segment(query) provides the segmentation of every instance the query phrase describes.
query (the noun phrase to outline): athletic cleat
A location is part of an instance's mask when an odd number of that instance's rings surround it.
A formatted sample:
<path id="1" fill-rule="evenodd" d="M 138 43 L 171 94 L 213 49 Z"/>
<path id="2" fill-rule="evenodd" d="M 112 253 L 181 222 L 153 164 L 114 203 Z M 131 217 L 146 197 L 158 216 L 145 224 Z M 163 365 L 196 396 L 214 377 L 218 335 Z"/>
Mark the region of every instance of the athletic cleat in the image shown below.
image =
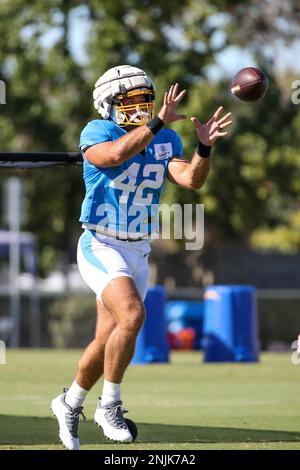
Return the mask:
<path id="1" fill-rule="evenodd" d="M 62 394 L 52 400 L 51 405 L 51 409 L 54 415 L 57 419 L 59 423 L 59 437 L 63 445 L 69 450 L 79 450 L 80 446 L 78 435 L 78 427 L 80 414 L 85 422 L 86 418 L 83 413 L 83 407 L 73 408 L 68 405 L 65 400 L 67 389 L 64 389 Z"/>
<path id="2" fill-rule="evenodd" d="M 122 413 L 126 412 L 126 410 L 122 409 L 122 401 L 111 402 L 106 405 L 101 406 L 101 398 L 98 405 L 94 417 L 94 421 L 98 426 L 102 428 L 105 437 L 113 441 L 122 443 L 126 442 L 129 443 L 133 441 L 133 438 L 131 434 Z"/>

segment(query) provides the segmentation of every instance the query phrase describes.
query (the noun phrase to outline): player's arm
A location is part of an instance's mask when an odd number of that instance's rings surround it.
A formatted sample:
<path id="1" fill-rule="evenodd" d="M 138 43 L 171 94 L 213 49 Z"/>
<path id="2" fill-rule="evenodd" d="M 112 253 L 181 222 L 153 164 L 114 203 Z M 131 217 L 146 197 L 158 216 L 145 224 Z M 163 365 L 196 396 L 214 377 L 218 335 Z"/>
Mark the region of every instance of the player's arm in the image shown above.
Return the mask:
<path id="1" fill-rule="evenodd" d="M 93 145 L 85 151 L 85 157 L 94 165 L 102 167 L 109 167 L 118 166 L 143 150 L 151 141 L 155 135 L 148 125 L 142 125 L 122 136 L 114 141 L 105 142 Z M 186 115 L 176 114 L 176 107 L 182 99 L 186 92 L 185 89 L 178 94 L 178 84 L 176 84 L 171 86 L 169 90 L 165 94 L 164 99 L 164 103 L 158 114 L 158 118 L 164 122 L 161 124 L 169 124 L 181 119 L 186 119 Z"/>
<path id="2" fill-rule="evenodd" d="M 210 167 L 210 152 L 212 144 L 219 138 L 225 136 L 228 132 L 222 130 L 231 125 L 231 113 L 228 113 L 224 116 L 220 118 L 219 117 L 224 107 L 219 107 L 210 120 L 205 124 L 201 125 L 199 121 L 194 117 L 190 118 L 195 126 L 199 142 L 197 149 L 190 161 L 174 157 L 170 161 L 168 165 L 168 179 L 172 182 L 188 189 L 200 189 L 203 185 L 208 175 Z"/>
<path id="3" fill-rule="evenodd" d="M 102 167 L 112 167 L 120 165 L 141 151 L 150 143 L 154 136 L 151 131 L 146 125 L 140 126 L 114 141 L 109 141 L 96 144 L 88 148 L 84 153 L 87 160 L 94 165 Z"/>

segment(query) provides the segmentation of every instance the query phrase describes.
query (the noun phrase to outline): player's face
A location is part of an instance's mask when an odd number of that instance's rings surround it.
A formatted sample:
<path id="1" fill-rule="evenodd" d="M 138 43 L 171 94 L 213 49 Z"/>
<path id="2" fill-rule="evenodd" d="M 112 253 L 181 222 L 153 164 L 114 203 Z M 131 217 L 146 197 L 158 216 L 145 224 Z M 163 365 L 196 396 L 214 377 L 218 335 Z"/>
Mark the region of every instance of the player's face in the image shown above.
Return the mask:
<path id="1" fill-rule="evenodd" d="M 139 125 L 145 124 L 151 120 L 153 116 L 154 104 L 154 93 L 146 90 L 140 93 L 136 91 L 130 92 L 129 91 L 128 96 L 120 97 L 120 103 L 115 105 L 116 117 L 116 122 L 128 131 Z"/>
<path id="2" fill-rule="evenodd" d="M 129 117 L 135 115 L 136 113 L 136 105 L 142 104 L 147 102 L 147 99 L 145 95 L 135 95 L 137 96 L 129 97 L 125 97 L 122 101 L 123 106 L 128 106 L 126 113 Z M 129 124 L 128 125 L 124 127 L 127 131 L 134 129 L 136 126 Z"/>
<path id="3" fill-rule="evenodd" d="M 131 97 L 127 97 L 123 98 L 122 103 L 125 106 L 133 105 L 146 102 L 146 96 L 141 94 L 142 95 L 138 95 Z M 131 115 L 133 112 L 133 110 L 129 111 Z"/>

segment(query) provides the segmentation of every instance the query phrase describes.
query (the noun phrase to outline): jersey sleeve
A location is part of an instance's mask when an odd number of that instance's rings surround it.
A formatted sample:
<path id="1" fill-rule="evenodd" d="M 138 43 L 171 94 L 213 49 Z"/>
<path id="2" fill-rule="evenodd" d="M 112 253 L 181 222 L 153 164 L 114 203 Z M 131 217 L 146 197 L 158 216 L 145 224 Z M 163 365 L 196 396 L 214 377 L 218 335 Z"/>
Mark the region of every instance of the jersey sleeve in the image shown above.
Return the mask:
<path id="1" fill-rule="evenodd" d="M 182 141 L 179 135 L 175 132 L 174 131 L 173 138 L 172 153 L 173 153 L 172 157 L 178 157 L 183 158 L 183 146 Z"/>
<path id="2" fill-rule="evenodd" d="M 105 125 L 105 122 L 100 120 L 95 120 L 88 123 L 83 130 L 81 134 L 80 139 L 79 148 L 84 149 L 99 143 L 110 141 L 112 140 L 112 138 L 109 131 Z"/>

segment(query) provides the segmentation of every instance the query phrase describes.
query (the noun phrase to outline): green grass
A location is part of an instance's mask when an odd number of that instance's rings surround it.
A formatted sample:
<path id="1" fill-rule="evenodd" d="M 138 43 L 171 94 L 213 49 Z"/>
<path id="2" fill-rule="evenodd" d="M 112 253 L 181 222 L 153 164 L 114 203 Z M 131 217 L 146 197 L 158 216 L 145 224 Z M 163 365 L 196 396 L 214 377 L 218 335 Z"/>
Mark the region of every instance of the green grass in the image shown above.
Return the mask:
<path id="1" fill-rule="evenodd" d="M 203 364 L 199 352 L 173 352 L 171 363 L 145 366 L 132 366 L 128 369 L 123 384 L 124 406 L 130 410 L 128 416 L 138 424 L 139 434 L 137 441 L 130 445 L 110 444 L 105 441 L 100 431 L 93 423 L 93 414 L 102 383 L 94 387 L 85 402 L 85 413 L 88 420 L 80 425 L 80 434 L 82 449 L 136 449 L 192 450 L 199 449 L 300 449 L 300 404 L 299 367 L 291 364 L 290 354 L 263 354 L 259 364 Z M 0 365 L 0 449 L 62 449 L 58 440 L 57 424 L 49 409 L 50 400 L 61 392 L 62 386 L 69 386 L 72 381 L 80 351 L 74 350 L 22 350 L 18 351 L 8 350 L 6 365 Z"/>

